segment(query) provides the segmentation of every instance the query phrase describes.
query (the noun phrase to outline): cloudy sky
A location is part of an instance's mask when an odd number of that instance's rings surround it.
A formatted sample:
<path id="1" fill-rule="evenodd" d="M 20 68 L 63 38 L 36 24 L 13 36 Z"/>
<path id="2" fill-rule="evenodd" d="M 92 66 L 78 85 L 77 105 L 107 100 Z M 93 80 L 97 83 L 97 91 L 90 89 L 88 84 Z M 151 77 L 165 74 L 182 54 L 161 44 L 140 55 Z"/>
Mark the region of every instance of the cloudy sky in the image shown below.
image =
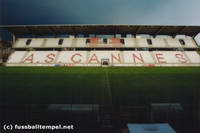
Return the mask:
<path id="1" fill-rule="evenodd" d="M 176 25 L 200 25 L 200 15 L 199 10 L 200 0 L 0 0 L 1 18 L 1 24 L 137 24 Z"/>

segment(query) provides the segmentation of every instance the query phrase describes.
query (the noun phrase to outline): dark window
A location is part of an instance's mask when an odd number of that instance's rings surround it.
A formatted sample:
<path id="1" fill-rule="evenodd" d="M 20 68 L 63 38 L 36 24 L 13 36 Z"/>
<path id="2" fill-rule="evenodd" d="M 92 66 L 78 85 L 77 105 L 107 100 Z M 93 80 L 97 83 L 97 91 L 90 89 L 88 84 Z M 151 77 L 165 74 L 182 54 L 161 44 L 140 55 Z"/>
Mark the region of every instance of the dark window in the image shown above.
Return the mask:
<path id="1" fill-rule="evenodd" d="M 181 45 L 185 45 L 185 41 L 183 39 L 179 39 L 179 41 Z"/>
<path id="2" fill-rule="evenodd" d="M 64 40 L 65 39 L 59 39 L 58 45 L 62 45 Z"/>
<path id="3" fill-rule="evenodd" d="M 120 39 L 120 43 L 124 44 L 124 39 Z"/>
<path id="4" fill-rule="evenodd" d="M 103 61 L 102 65 L 109 65 L 108 61 Z"/>
<path id="5" fill-rule="evenodd" d="M 26 45 L 30 45 L 30 44 L 32 40 L 33 39 L 29 39 L 26 41 Z"/>
<path id="6" fill-rule="evenodd" d="M 122 39 L 123 38 L 126 38 L 126 34 L 121 34 Z"/>
<path id="7" fill-rule="evenodd" d="M 102 59 L 101 61 L 101 65 L 109 65 L 109 59 Z"/>
<path id="8" fill-rule="evenodd" d="M 103 40 L 104 45 L 105 44 L 107 44 L 107 39 L 105 37 Z"/>
<path id="9" fill-rule="evenodd" d="M 152 40 L 151 39 L 147 39 L 147 43 L 150 45 L 152 45 Z"/>
<path id="10" fill-rule="evenodd" d="M 90 36 L 87 34 L 85 34 L 84 37 L 86 37 L 86 38 Z"/>
<path id="11" fill-rule="evenodd" d="M 90 39 L 86 39 L 86 43 L 90 43 Z"/>

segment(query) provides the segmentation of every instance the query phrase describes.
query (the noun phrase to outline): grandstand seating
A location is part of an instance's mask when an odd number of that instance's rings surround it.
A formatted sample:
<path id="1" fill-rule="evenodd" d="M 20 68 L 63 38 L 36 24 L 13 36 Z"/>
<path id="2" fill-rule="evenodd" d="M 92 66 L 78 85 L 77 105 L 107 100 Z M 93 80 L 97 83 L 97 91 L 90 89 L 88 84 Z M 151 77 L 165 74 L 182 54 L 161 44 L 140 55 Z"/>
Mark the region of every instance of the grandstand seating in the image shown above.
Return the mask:
<path id="1" fill-rule="evenodd" d="M 111 62 L 110 63 L 114 64 L 117 63 L 119 63 L 117 64 L 122 63 L 122 57 L 120 51 L 91 51 L 90 53 L 89 51 L 88 63 L 92 63 L 90 64 L 96 63 L 100 64 L 102 59 L 107 59 Z"/>
<path id="2" fill-rule="evenodd" d="M 139 36 L 139 35 L 135 37 L 120 37 L 122 36 L 114 37 L 110 36 L 106 38 L 107 37 L 101 37 L 99 36 L 86 38 L 82 37 L 76 37 L 72 36 L 61 38 L 18 38 L 13 46 L 16 51 L 11 54 L 7 62 L 7 66 L 45 66 L 59 66 L 57 65 L 66 66 L 100 66 L 106 64 L 113 66 L 200 66 L 200 54 L 196 51 L 198 47 L 196 43 L 192 37 L 186 36 L 176 36 L 174 39 L 170 36 L 158 36 L 154 37 L 150 36 Z M 126 48 L 127 50 L 119 49 L 121 50 L 105 50 L 106 48 Z M 101 49 L 92 50 L 87 48 L 103 48 L 104 50 Z M 17 51 L 19 47 L 23 51 Z M 55 49 L 57 48 L 62 48 L 59 50 Z M 83 49 L 79 51 L 77 48 Z M 188 52 L 187 49 L 192 49 Z"/>
<path id="3" fill-rule="evenodd" d="M 70 38 L 49 38 L 47 39 L 46 40 L 46 44 L 45 42 L 44 48 L 56 48 L 71 47 L 72 45 L 72 40 L 74 39 Z"/>
<path id="4" fill-rule="evenodd" d="M 137 46 L 137 47 L 141 47 L 146 48 L 147 47 L 151 47 L 151 45 L 148 45 L 147 40 L 146 38 L 136 38 Z"/>
<path id="5" fill-rule="evenodd" d="M 86 38 L 78 38 L 73 40 L 75 40 L 75 47 L 86 47 Z M 72 46 L 73 48 L 73 45 Z"/>
<path id="6" fill-rule="evenodd" d="M 27 52 L 25 51 L 15 51 L 15 52 L 11 54 L 7 62 L 8 64 L 11 63 L 23 63 L 21 62 L 24 56 Z"/>
<path id="7" fill-rule="evenodd" d="M 165 63 L 172 64 L 181 63 L 185 64 L 183 63 L 188 63 L 189 61 L 187 57 L 182 53 L 184 52 L 176 51 L 153 51 L 153 54 L 156 60 L 156 63 L 163 64 L 167 64 Z"/>
<path id="8" fill-rule="evenodd" d="M 45 39 L 41 38 L 33 39 L 29 39 L 23 38 L 21 39 L 17 39 L 16 44 L 15 42 L 14 47 L 19 48 L 38 48 L 43 47 L 43 44 Z"/>
<path id="9" fill-rule="evenodd" d="M 58 53 L 57 57 L 58 55 L 58 57 L 56 61 L 56 63 L 60 64 L 67 63 L 75 63 L 79 64 L 77 63 L 83 64 L 81 63 L 86 63 L 86 58 L 87 52 L 85 51 L 77 51 L 79 52 L 71 51 L 60 51 L 62 52 Z"/>
<path id="10" fill-rule="evenodd" d="M 186 51 L 188 52 L 184 52 L 190 60 L 191 63 L 200 63 L 200 59 L 199 54 L 195 51 Z"/>
<path id="11" fill-rule="evenodd" d="M 195 42 L 192 38 L 188 37 L 187 37 L 183 39 L 185 43 L 185 45 L 180 45 L 184 48 L 197 48 L 197 46 Z"/>
<path id="12" fill-rule="evenodd" d="M 57 55 L 57 51 L 32 51 L 28 52 L 26 55 L 25 53 L 23 60 L 22 58 L 22 63 L 31 63 L 36 64 L 34 63 L 41 64 L 46 64 L 44 63 L 50 64 L 55 62 L 55 59 Z"/>
<path id="13" fill-rule="evenodd" d="M 86 65 L 95 66 L 100 66 L 102 62 L 102 60 L 107 60 L 109 61 L 109 65 L 118 66 L 135 66 L 139 65 L 144 66 L 194 66 L 200 66 L 200 55 L 195 51 L 187 51 L 183 52 L 177 51 L 126 51 L 59 51 L 26 51 L 16 51 L 11 54 L 11 55 L 8 61 L 7 62 L 7 66 L 19 66 L 17 65 L 24 66 L 29 65 L 38 66 L 42 65 L 47 66 L 52 65 L 50 66 L 59 65 L 68 65 L 70 64 L 74 66 L 78 65 L 79 66 L 88 66 Z"/>
<path id="14" fill-rule="evenodd" d="M 142 37 L 140 38 L 117 38 L 113 39 L 111 38 L 105 39 L 99 38 L 99 41 L 96 40 L 96 43 L 94 40 L 96 39 L 88 38 L 92 41 L 88 42 L 87 43 L 87 38 L 41 38 L 35 39 L 19 38 L 13 46 L 15 48 L 70 48 L 70 47 L 74 48 L 101 47 L 117 47 L 144 48 L 197 48 L 197 46 L 193 39 L 189 37 L 186 37 L 182 39 L 168 37 L 164 38 L 158 38 L 160 37 L 152 38 L 146 38 Z M 120 42 L 121 41 L 120 39 L 124 40 L 124 43 Z M 150 45 L 148 41 L 149 39 L 152 44 L 151 43 Z M 182 40 L 182 44 L 181 44 L 180 40 Z M 61 41 L 60 45 L 59 41 Z M 116 42 L 119 41 L 119 43 Z"/>
<path id="15" fill-rule="evenodd" d="M 160 48 L 166 48 L 167 46 L 167 45 L 164 40 L 165 39 L 157 38 L 153 38 L 152 41 L 152 45 L 153 43 L 152 47 L 154 47 L 157 48 L 155 47 Z"/>
<path id="16" fill-rule="evenodd" d="M 178 48 L 182 47 L 180 43 L 177 39 L 172 38 L 168 38 L 164 40 L 166 41 L 168 47 L 173 47 L 171 48 L 175 47 L 179 47 Z"/>
<path id="17" fill-rule="evenodd" d="M 136 42 L 134 38 L 125 38 L 124 40 L 125 44 L 124 47 L 136 47 Z"/>
<path id="18" fill-rule="evenodd" d="M 123 52 L 124 56 L 124 63 L 130 63 L 141 64 L 145 64 L 150 63 L 148 64 L 154 63 L 155 63 L 155 62 L 150 52 L 148 51 L 125 51 Z"/>

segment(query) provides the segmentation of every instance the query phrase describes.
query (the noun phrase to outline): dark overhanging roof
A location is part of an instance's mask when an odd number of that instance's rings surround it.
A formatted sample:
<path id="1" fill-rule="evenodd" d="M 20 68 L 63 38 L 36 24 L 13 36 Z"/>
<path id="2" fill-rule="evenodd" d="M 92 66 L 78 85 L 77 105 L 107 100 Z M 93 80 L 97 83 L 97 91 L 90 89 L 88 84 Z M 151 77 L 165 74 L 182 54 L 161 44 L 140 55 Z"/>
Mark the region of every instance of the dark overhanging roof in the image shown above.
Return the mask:
<path id="1" fill-rule="evenodd" d="M 5 26 L 0 26 L 0 28 L 6 29 L 7 30 L 13 34 L 17 36 L 26 35 L 36 35 L 40 36 L 49 35 L 59 35 L 70 34 L 74 35 L 79 34 L 135 34 L 133 35 L 139 34 L 160 35 L 168 35 L 172 36 L 179 35 L 185 35 L 194 37 L 195 36 L 199 33 L 200 33 L 200 26 L 183 26 L 163 25 L 3 25 Z"/>

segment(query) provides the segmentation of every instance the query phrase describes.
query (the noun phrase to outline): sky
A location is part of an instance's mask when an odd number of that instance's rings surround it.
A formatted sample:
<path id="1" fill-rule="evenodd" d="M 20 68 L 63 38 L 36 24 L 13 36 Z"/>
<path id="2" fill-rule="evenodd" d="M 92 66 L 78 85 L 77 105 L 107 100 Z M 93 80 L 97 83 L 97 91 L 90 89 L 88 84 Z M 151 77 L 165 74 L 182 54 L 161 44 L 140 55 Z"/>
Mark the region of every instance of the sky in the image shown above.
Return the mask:
<path id="1" fill-rule="evenodd" d="M 0 24 L 10 25 L 27 24 L 136 24 L 159 25 L 200 25 L 200 15 L 199 10 L 200 0 L 0 0 L 0 11 L 1 13 Z M 200 39 L 200 35 L 198 38 Z"/>

